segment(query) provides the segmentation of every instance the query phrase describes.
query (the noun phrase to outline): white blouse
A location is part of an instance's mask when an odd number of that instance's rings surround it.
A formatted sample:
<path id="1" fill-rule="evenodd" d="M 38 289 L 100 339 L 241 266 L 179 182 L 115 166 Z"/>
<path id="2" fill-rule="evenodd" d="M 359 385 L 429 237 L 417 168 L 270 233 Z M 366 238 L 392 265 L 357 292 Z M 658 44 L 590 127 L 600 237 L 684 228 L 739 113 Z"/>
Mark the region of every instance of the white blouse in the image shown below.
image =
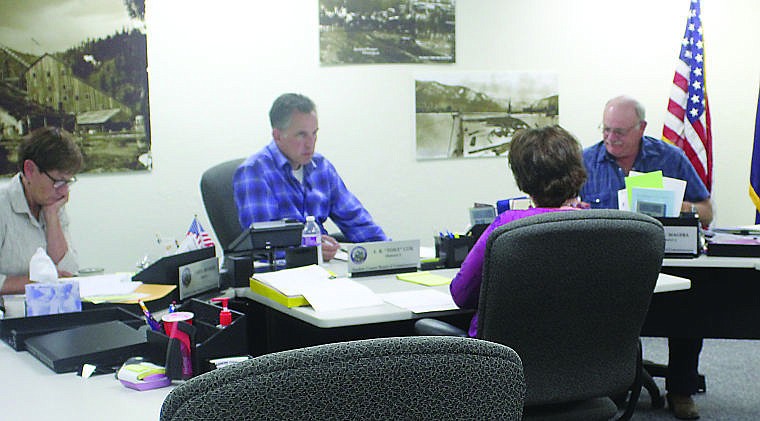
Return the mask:
<path id="1" fill-rule="evenodd" d="M 39 246 L 46 250 L 46 225 L 42 211 L 40 215 L 40 221 L 34 218 L 26 200 L 20 178 L 20 174 L 16 174 L 6 185 L 0 187 L 0 287 L 1 289 L 7 276 L 28 275 L 29 271 L 29 261 Z M 62 207 L 59 214 L 65 238 L 68 245 L 68 251 L 57 265 L 58 269 L 74 273 L 78 270 L 77 256 L 72 244 L 68 228 L 68 218 L 65 211 Z"/>

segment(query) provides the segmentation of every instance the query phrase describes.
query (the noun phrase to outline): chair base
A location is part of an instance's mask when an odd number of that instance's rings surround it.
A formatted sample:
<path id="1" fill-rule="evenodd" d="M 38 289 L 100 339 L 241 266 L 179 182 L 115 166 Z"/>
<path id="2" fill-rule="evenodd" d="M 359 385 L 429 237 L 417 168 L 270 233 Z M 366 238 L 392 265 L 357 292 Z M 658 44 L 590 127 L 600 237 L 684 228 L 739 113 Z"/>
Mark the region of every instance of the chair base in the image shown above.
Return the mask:
<path id="1" fill-rule="evenodd" d="M 642 385 L 647 391 L 649 394 L 653 409 L 660 409 L 665 407 L 665 400 L 653 378 L 654 377 L 667 377 L 667 366 L 662 364 L 658 364 L 647 360 L 643 360 Z M 705 376 L 700 374 L 698 378 L 698 393 L 706 393 L 706 385 Z"/>
<path id="2" fill-rule="evenodd" d="M 596 398 L 577 402 L 566 403 L 551 405 L 546 405 L 525 407 L 523 414 L 523 421 L 570 421 L 609 420 L 617 414 L 618 409 L 614 402 L 609 398 Z"/>
<path id="3" fill-rule="evenodd" d="M 653 377 L 660 377 L 664 378 L 667 377 L 667 365 L 655 363 L 644 359 L 643 363 L 645 370 Z M 706 380 L 704 374 L 699 374 L 698 379 L 698 386 L 697 393 L 706 393 Z"/>
<path id="4" fill-rule="evenodd" d="M 659 409 L 664 408 L 665 401 L 651 375 L 646 368 L 642 368 L 642 386 L 646 389 L 650 396 L 651 404 L 654 409 Z"/>

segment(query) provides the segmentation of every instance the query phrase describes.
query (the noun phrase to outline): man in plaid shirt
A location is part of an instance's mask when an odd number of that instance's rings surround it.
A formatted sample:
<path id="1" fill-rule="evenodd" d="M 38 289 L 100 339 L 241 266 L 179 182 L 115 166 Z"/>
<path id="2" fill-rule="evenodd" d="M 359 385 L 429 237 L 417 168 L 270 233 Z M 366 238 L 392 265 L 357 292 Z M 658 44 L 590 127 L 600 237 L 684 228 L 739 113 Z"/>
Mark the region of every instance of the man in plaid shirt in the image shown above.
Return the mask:
<path id="1" fill-rule="evenodd" d="M 327 234 L 323 224 L 329 216 L 349 242 L 384 241 L 387 237 L 358 199 L 347 188 L 334 167 L 326 158 L 315 152 L 318 124 L 315 104 L 308 98 L 300 94 L 286 93 L 277 98 L 270 109 L 270 118 L 273 140 L 261 150 L 244 161 L 236 171 L 233 181 L 234 192 L 241 226 L 246 229 L 251 223 L 276 220 L 287 218 L 304 222 L 307 215 L 313 215 L 322 230 L 322 248 L 324 261 L 329 261 L 339 249 L 338 242 Z"/>

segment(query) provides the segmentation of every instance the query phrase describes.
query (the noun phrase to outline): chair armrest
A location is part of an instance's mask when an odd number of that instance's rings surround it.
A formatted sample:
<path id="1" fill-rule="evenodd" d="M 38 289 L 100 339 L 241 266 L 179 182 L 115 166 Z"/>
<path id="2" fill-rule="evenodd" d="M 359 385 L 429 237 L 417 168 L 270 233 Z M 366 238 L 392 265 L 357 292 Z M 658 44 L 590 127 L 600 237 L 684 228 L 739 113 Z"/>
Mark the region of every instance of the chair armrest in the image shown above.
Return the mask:
<path id="1" fill-rule="evenodd" d="M 448 336 L 467 337 L 467 333 L 466 331 L 448 323 L 436 319 L 428 318 L 423 318 L 416 321 L 414 325 L 414 330 L 417 335 L 430 336 Z"/>

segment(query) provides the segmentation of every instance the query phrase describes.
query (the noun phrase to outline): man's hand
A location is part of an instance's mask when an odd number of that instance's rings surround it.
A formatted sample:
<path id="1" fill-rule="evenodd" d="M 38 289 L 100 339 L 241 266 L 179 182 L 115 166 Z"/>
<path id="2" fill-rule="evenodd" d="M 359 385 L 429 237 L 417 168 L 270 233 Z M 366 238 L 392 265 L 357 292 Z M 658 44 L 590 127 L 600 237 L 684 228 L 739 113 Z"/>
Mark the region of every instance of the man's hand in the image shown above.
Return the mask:
<path id="1" fill-rule="evenodd" d="M 581 201 L 580 198 L 575 197 L 577 198 L 569 199 L 562 205 L 565 206 L 581 209 L 588 209 L 590 208 L 590 204 L 586 202 Z"/>
<path id="2" fill-rule="evenodd" d="M 330 261 L 336 254 L 340 247 L 338 241 L 334 238 L 328 235 L 321 235 L 323 261 L 326 262 Z"/>

